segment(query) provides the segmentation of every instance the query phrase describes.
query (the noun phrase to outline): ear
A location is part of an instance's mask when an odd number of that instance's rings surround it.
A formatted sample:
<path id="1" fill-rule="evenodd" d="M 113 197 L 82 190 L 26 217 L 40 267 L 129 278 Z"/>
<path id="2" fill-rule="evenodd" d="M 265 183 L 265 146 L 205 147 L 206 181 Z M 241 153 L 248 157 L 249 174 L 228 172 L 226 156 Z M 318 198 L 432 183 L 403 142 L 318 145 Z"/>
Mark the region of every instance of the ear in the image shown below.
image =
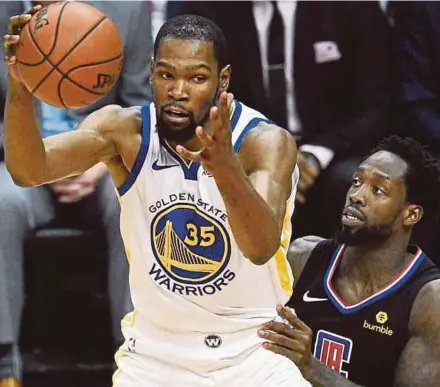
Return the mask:
<path id="1" fill-rule="evenodd" d="M 410 204 L 409 204 L 405 211 L 403 221 L 404 225 L 408 227 L 412 227 L 420 221 L 423 216 L 423 209 L 420 205 Z"/>
<path id="2" fill-rule="evenodd" d="M 226 65 L 220 72 L 220 92 L 228 90 L 230 81 L 231 73 L 231 67 L 230 65 Z"/>

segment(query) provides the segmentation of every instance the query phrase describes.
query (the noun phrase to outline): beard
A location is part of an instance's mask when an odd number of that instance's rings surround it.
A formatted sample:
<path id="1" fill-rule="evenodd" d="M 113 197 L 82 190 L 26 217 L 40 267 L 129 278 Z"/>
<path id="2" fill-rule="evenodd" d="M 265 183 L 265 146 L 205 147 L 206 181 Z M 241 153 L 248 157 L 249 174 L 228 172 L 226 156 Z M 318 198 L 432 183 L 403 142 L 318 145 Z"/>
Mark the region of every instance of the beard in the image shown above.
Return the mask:
<path id="1" fill-rule="evenodd" d="M 169 141 L 174 141 L 178 143 L 183 143 L 189 140 L 195 136 L 196 128 L 199 126 L 203 126 L 209 120 L 210 110 L 215 105 L 218 98 L 219 93 L 219 89 L 217 88 L 214 99 L 209 103 L 207 107 L 206 112 L 201 119 L 197 120 L 196 119 L 193 112 L 187 111 L 189 122 L 187 126 L 183 127 L 175 125 L 165 122 L 163 117 L 164 113 L 164 109 L 169 106 L 176 105 L 180 104 L 167 104 L 158 109 L 156 114 L 157 116 L 157 126 L 158 132 L 160 137 L 165 139 Z"/>
<path id="2" fill-rule="evenodd" d="M 196 129 L 199 125 L 203 125 L 209 117 L 209 109 L 201 121 L 197 122 L 196 121 L 193 113 L 188 112 L 189 121 L 190 121 L 188 125 L 184 127 L 175 126 L 166 122 L 163 118 L 163 109 L 162 112 L 158 115 L 157 120 L 157 126 L 160 137 L 164 138 L 170 141 L 174 141 L 178 143 L 183 143 L 187 141 L 192 138 L 195 134 Z"/>
<path id="3" fill-rule="evenodd" d="M 341 224 L 335 235 L 335 239 L 338 244 L 344 244 L 348 246 L 356 246 L 374 244 L 376 245 L 381 244 L 386 241 L 391 234 L 393 229 L 394 221 L 384 224 L 376 226 L 370 226 L 368 225 L 357 229 L 353 229 L 346 227 Z"/>

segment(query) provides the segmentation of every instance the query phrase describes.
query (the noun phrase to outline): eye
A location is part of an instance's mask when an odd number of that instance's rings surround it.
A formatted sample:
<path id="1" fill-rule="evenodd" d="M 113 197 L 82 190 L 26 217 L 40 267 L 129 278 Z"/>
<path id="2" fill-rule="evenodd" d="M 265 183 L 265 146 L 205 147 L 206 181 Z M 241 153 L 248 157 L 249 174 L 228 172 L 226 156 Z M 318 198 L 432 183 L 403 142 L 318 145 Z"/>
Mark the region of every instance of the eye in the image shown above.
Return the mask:
<path id="1" fill-rule="evenodd" d="M 166 73 L 161 73 L 161 77 L 164 79 L 169 80 L 173 78 L 172 74 L 170 73 L 164 72 Z"/>
<path id="2" fill-rule="evenodd" d="M 356 178 L 353 178 L 352 182 L 352 186 L 355 187 L 359 187 L 361 184 L 361 182 L 359 178 L 355 177 Z"/>
<path id="3" fill-rule="evenodd" d="M 373 192 L 378 195 L 385 195 L 386 193 L 384 189 L 380 187 L 376 186 L 373 187 Z"/>
<path id="4" fill-rule="evenodd" d="M 206 77 L 201 75 L 200 75 L 193 77 L 192 80 L 197 83 L 203 83 L 206 79 Z"/>

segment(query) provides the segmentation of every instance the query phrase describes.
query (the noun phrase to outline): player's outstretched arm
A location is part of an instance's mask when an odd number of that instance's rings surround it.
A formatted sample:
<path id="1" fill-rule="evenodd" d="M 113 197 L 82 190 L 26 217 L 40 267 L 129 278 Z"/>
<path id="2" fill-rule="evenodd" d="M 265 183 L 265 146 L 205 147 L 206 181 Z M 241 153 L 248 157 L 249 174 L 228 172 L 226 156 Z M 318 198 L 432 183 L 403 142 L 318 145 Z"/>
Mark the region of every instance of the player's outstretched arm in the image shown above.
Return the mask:
<path id="1" fill-rule="evenodd" d="M 296 161 L 296 145 L 291 135 L 286 131 L 273 125 L 261 124 L 247 135 L 238 156 L 234 152 L 232 144 L 229 116 L 229 107 L 233 96 L 224 92 L 219 96 L 219 106 L 211 108 L 210 115 L 212 134 L 200 127 L 196 128 L 196 133 L 203 145 L 203 149 L 197 152 L 189 151 L 179 144 L 176 149 L 184 158 L 202 163 L 205 170 L 212 174 L 226 206 L 229 221 L 236 243 L 245 256 L 258 265 L 266 263 L 276 252 L 280 245 L 280 236 L 287 200 L 291 192 L 292 176 Z"/>
<path id="2" fill-rule="evenodd" d="M 7 33 L 3 39 L 9 71 L 9 83 L 4 122 L 4 144 L 6 160 L 6 164 L 16 184 L 24 186 L 40 185 L 83 172 L 98 162 L 106 161 L 117 154 L 112 138 L 109 134 L 117 121 L 120 108 L 114 107 L 107 107 L 89 116 L 80 126 L 81 130 L 50 137 L 43 142 L 34 112 L 34 106 L 33 97 L 20 80 L 19 74 L 16 64 L 15 49 L 20 40 L 20 32 L 31 19 L 31 15 L 41 9 L 40 4 L 24 14 L 10 17 Z"/>
<path id="3" fill-rule="evenodd" d="M 279 305 L 277 308 L 278 315 L 286 322 L 272 321 L 264 324 L 258 333 L 263 338 L 267 340 L 263 345 L 266 349 L 284 356 L 293 361 L 298 367 L 306 380 L 307 380 L 315 387 L 362 387 L 352 382 L 326 366 L 312 355 L 312 350 L 313 334 L 310 328 L 302 321 L 288 308 Z"/>
<path id="4" fill-rule="evenodd" d="M 400 358 L 395 376 L 394 387 L 436 387 L 440 386 L 440 280 L 437 280 L 424 286 L 417 296 L 413 306 L 409 326 L 410 338 Z"/>
<path id="5" fill-rule="evenodd" d="M 117 150 L 112 139 L 112 130 L 116 125 L 118 120 L 122 120 L 120 111 L 123 110 L 116 106 L 107 106 L 95 112 L 86 118 L 79 126 L 77 130 L 60 134 L 42 139 L 34 112 L 33 96 L 29 93 L 21 83 L 11 79 L 9 85 L 8 96 L 5 109 L 4 136 L 5 159 L 7 167 L 15 183 L 22 186 L 35 186 L 49 183 L 70 176 L 80 174 L 99 162 L 106 162 L 117 154 Z"/>
<path id="6" fill-rule="evenodd" d="M 290 133 L 283 129 L 271 124 L 262 123 L 250 132 L 245 139 L 238 155 L 245 177 L 243 181 L 248 183 L 249 187 L 240 194 L 241 190 L 238 184 L 239 179 L 235 180 L 234 176 L 230 176 L 231 182 L 226 178 L 223 184 L 225 201 L 234 209 L 229 217 L 230 223 L 235 226 L 243 244 L 250 246 L 258 246 L 264 254 L 260 263 L 264 263 L 274 255 L 280 246 L 281 234 L 285 220 L 287 202 L 292 191 L 292 176 L 295 168 L 297 150 L 295 142 Z M 237 184 L 234 188 L 234 180 Z M 265 245 L 267 249 L 263 249 Z"/>

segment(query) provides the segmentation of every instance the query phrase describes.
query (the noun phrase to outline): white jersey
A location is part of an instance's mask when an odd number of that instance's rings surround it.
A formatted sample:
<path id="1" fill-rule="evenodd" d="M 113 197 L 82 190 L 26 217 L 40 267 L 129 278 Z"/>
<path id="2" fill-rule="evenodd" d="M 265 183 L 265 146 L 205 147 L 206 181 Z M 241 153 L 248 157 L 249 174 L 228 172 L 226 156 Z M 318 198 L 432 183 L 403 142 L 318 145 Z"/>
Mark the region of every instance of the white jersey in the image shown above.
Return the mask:
<path id="1" fill-rule="evenodd" d="M 279 303 L 284 305 L 291 296 L 293 277 L 286 256 L 291 234 L 290 220 L 294 207 L 294 200 L 299 173 L 297 167 L 293 175 L 292 191 L 287 203 L 279 251 L 269 262 L 261 266 L 251 263 L 242 253 L 236 243 L 228 221 L 225 205 L 213 177 L 197 162 L 187 164 L 167 143 L 159 138 L 156 123 L 155 105 L 151 103 L 142 107 L 142 144 L 129 178 L 118 190 L 121 204 L 121 231 L 130 265 L 130 286 L 135 312 L 124 319 L 123 328 L 138 340 L 149 342 L 155 337 L 163 343 L 165 337 L 174 336 L 177 345 L 179 335 L 184 335 L 186 341 L 194 333 L 212 339 L 212 347 L 216 345 L 216 335 L 225 335 L 241 332 L 240 336 L 251 346 L 262 341 L 257 336 L 257 326 L 276 317 L 275 307 Z M 238 152 L 246 135 L 261 122 L 269 120 L 258 112 L 234 100 L 231 116 L 232 139 L 235 152 Z M 247 340 L 243 332 L 252 332 L 252 340 Z M 162 344 L 159 351 L 167 351 Z M 176 351 L 176 347 L 170 347 L 169 351 Z"/>

